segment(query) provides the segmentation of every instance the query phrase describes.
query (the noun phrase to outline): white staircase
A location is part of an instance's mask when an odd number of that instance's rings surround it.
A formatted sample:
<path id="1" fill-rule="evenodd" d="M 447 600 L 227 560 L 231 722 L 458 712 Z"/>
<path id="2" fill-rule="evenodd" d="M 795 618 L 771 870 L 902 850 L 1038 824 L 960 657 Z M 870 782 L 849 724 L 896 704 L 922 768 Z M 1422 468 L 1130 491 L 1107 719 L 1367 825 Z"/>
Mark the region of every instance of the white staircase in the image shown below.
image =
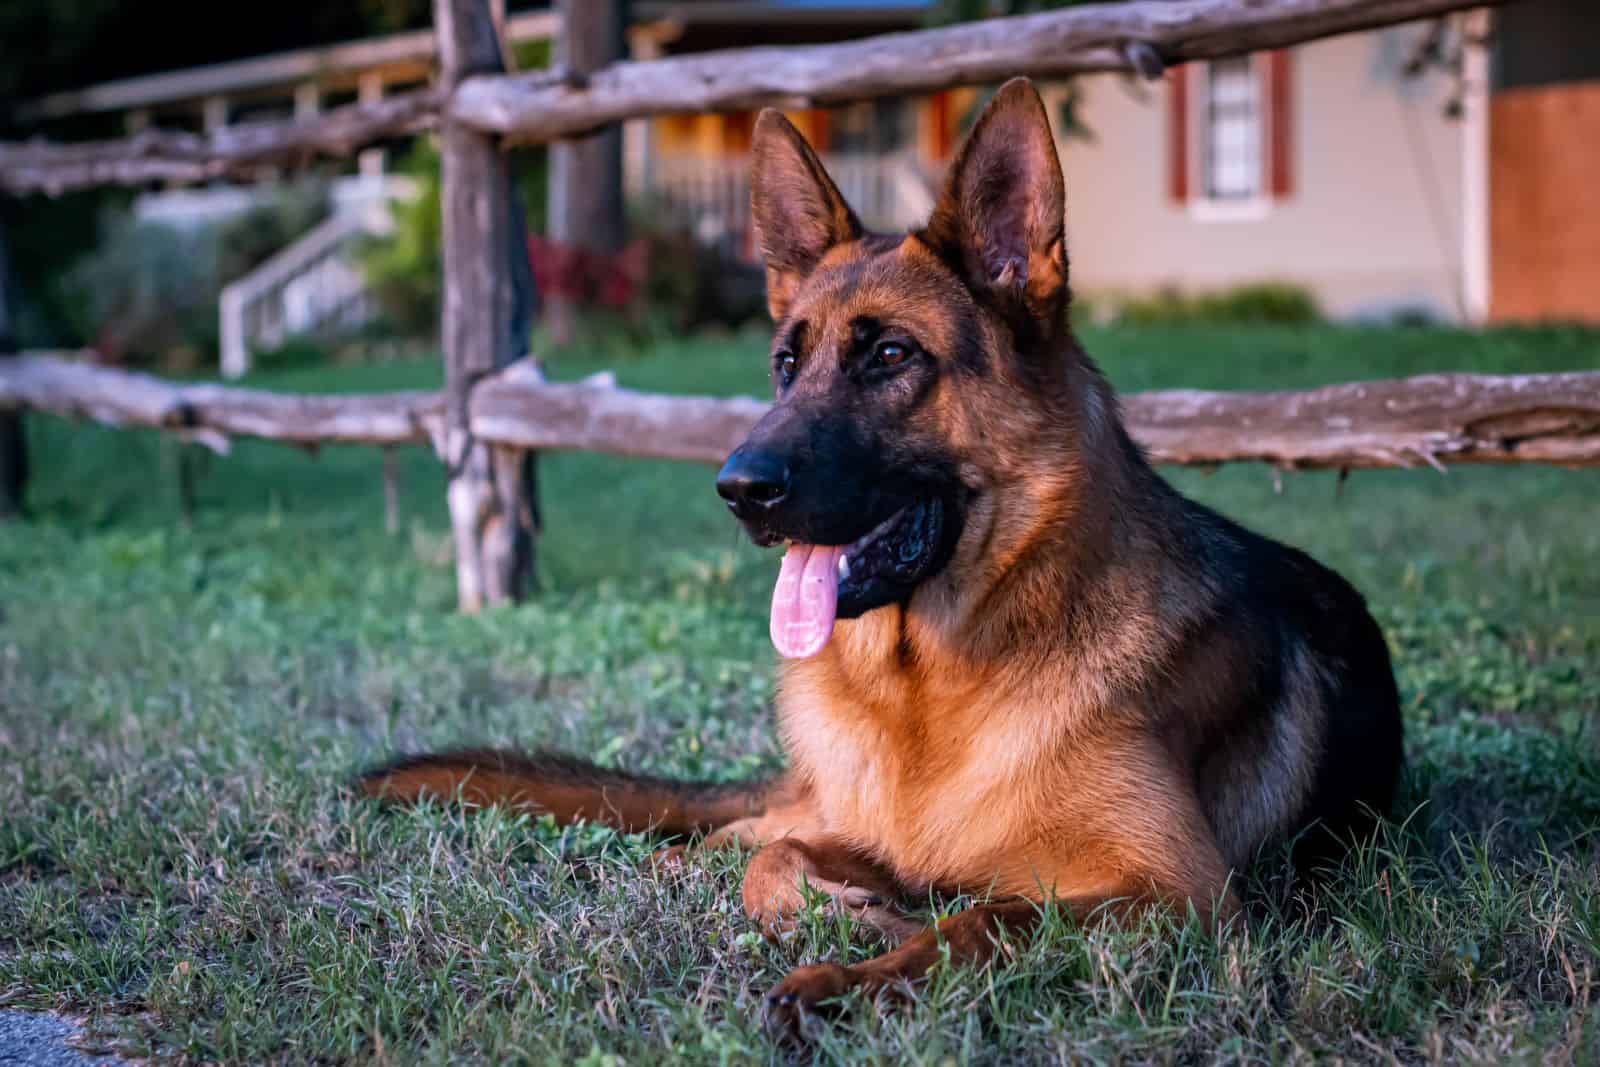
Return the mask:
<path id="1" fill-rule="evenodd" d="M 394 197 L 416 194 L 411 184 L 390 176 L 376 195 L 337 197 L 335 213 L 250 272 L 224 287 L 219 300 L 221 369 L 225 378 L 237 378 L 248 372 L 254 351 L 276 347 L 292 336 L 304 333 L 329 333 L 353 328 L 367 321 L 374 306 L 354 254 L 359 241 L 366 236 L 388 234 L 394 226 L 389 204 Z"/>

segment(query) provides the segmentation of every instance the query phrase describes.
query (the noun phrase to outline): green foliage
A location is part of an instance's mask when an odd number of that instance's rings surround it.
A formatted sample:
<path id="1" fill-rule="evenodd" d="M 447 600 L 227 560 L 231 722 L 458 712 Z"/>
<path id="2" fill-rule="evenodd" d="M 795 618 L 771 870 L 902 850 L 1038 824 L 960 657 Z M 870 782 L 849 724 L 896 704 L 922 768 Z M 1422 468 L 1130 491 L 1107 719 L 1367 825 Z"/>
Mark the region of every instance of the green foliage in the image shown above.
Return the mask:
<path id="1" fill-rule="evenodd" d="M 433 138 L 419 136 L 395 162 L 392 170 L 417 181 L 418 196 L 392 204 L 396 227 L 390 235 L 365 241 L 358 255 L 359 262 L 393 331 L 414 338 L 432 338 L 437 335 L 442 284 L 442 252 L 440 156 Z M 548 162 L 545 148 L 520 149 L 512 154 L 514 174 L 527 225 L 532 232 L 543 231 L 548 192 Z"/>
<path id="2" fill-rule="evenodd" d="M 1116 318 L 1134 326 L 1166 323 L 1255 324 L 1310 324 L 1322 321 L 1322 314 L 1313 296 L 1303 287 L 1281 282 L 1263 282 L 1241 285 L 1220 291 L 1188 294 L 1174 288 L 1166 288 L 1148 296 L 1127 298 L 1116 304 Z"/>
<path id="3" fill-rule="evenodd" d="M 395 171 L 413 178 L 419 185 L 415 198 L 398 200 L 390 206 L 396 223 L 392 234 L 364 241 L 358 254 L 359 263 L 384 313 L 398 331 L 418 338 L 437 336 L 442 285 L 442 242 L 439 161 L 437 149 L 429 138 L 418 138 L 394 166 Z"/>
<path id="4" fill-rule="evenodd" d="M 80 296 L 62 282 L 68 270 L 99 244 L 101 221 L 125 210 L 132 197 L 123 189 L 106 189 L 54 198 L 39 196 L 20 198 L 0 197 L 0 224 L 20 307 L 16 308 L 18 337 L 23 348 L 69 347 L 83 344 L 87 339 L 77 332 L 81 317 Z"/>
<path id="5" fill-rule="evenodd" d="M 658 880 L 637 870 L 651 839 L 501 812 L 379 811 L 344 788 L 350 771 L 391 753 L 471 743 L 552 745 L 632 769 L 730 779 L 776 764 L 765 612 L 776 560 L 738 539 L 702 467 L 579 454 L 541 456 L 543 593 L 525 606 L 456 616 L 442 471 L 422 448 L 399 452 L 404 533 L 384 535 L 379 455 L 368 449 L 298 450 L 243 440 L 201 480 L 196 529 L 180 533 L 155 436 L 29 417 L 37 469 L 31 524 L 0 527 L 0 992 L 9 1007 L 80 1011 L 134 1052 L 218 1062 L 858 1063 L 1265 1062 L 1592 1062 L 1600 1057 L 1600 1013 L 1589 977 L 1600 973 L 1600 686 L 1591 667 L 1600 651 L 1600 500 L 1594 471 L 1487 469 L 1287 475 L 1281 491 L 1260 467 L 1167 472 L 1186 492 L 1335 564 L 1368 594 L 1393 650 L 1408 726 L 1407 820 L 1313 888 L 1268 855 L 1248 880 L 1246 928 L 1227 940 L 1168 916 L 1131 931 L 1079 927 L 1052 911 L 1037 941 L 1013 945 L 993 971 L 941 967 L 906 1003 L 874 1012 L 858 1002 L 801 1057 L 780 1051 L 759 1027 L 760 996 L 792 965 L 863 956 L 878 946 L 848 920 L 815 907 L 781 943 L 760 938 L 739 907 L 740 855 L 702 855 L 681 878 Z M 1084 341 L 1120 387 L 1274 388 L 1436 370 L 1555 370 L 1596 366 L 1600 337 L 1594 331 L 1232 327 L 1185 324 L 1083 330 Z M 763 337 L 673 342 L 615 368 L 630 387 L 730 394 L 766 389 Z M 258 373 L 251 385 L 331 391 L 437 387 L 441 368 L 431 362 Z M 570 355 L 550 367 L 563 380 L 599 369 Z"/>
<path id="6" fill-rule="evenodd" d="M 256 350 L 253 354 L 253 362 L 263 368 L 275 371 L 296 367 L 310 367 L 327 361 L 330 356 L 329 346 L 323 340 L 303 335 L 292 335 L 274 347 Z"/>
<path id="7" fill-rule="evenodd" d="M 128 213 L 118 213 L 104 222 L 100 246 L 81 260 L 62 279 L 74 315 L 73 330 L 111 360 L 119 362 L 167 362 L 175 366 L 194 366 L 216 342 L 217 246 L 214 233 L 201 230 L 183 230 L 159 223 L 137 221 Z"/>
<path id="8" fill-rule="evenodd" d="M 137 219 L 126 209 L 109 210 L 101 221 L 99 241 L 62 276 L 60 304 L 69 310 L 70 333 L 117 362 L 160 364 L 170 369 L 189 369 L 209 361 L 217 346 L 217 302 L 222 286 L 254 268 L 318 222 L 327 212 L 326 191 L 316 184 L 286 186 L 257 207 L 212 227 L 183 228 Z"/>

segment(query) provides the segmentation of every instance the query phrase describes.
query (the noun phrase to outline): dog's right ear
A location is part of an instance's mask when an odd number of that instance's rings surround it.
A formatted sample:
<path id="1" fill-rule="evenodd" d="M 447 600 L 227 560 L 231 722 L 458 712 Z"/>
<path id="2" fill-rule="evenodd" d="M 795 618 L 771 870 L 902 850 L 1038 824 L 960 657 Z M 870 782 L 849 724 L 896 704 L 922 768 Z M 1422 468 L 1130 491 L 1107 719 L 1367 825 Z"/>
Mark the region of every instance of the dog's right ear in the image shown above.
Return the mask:
<path id="1" fill-rule="evenodd" d="M 1015 78 L 1005 84 L 984 109 L 950 169 L 945 188 L 921 237 L 975 287 L 988 291 L 1010 306 L 1019 306 L 1051 327 L 1059 321 L 1066 305 L 1068 272 L 1064 238 L 1064 179 L 1047 113 L 1039 95 L 1028 79 Z"/>
<path id="2" fill-rule="evenodd" d="M 751 204 L 757 242 L 764 257 L 769 310 L 775 323 L 783 318 L 801 281 L 812 271 L 830 247 L 861 237 L 863 228 L 799 131 L 777 109 L 762 110 L 754 128 L 752 146 Z"/>

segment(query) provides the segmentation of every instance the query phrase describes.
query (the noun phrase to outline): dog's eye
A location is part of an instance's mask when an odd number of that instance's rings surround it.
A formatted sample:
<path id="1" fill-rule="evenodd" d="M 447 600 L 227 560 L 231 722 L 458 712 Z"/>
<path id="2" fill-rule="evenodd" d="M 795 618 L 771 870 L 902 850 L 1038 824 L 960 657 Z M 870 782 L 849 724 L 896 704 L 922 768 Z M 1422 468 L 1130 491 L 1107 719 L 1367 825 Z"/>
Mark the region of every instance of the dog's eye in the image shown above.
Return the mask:
<path id="1" fill-rule="evenodd" d="M 905 362 L 912 355 L 908 345 L 893 341 L 879 342 L 875 349 L 875 357 L 878 362 L 886 366 L 894 366 Z"/>
<path id="2" fill-rule="evenodd" d="M 797 368 L 797 359 L 793 352 L 784 351 L 780 353 L 777 360 L 779 376 L 783 385 L 787 386 L 793 382 Z"/>

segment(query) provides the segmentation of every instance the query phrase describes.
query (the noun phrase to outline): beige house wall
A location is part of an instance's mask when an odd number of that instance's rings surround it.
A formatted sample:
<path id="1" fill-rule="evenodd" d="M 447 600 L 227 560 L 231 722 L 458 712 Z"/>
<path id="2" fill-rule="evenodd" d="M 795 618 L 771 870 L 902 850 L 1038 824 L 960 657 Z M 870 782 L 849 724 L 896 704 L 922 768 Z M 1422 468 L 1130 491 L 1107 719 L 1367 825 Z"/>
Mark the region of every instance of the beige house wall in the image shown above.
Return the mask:
<path id="1" fill-rule="evenodd" d="M 1271 278 L 1305 285 L 1336 316 L 1381 315 L 1417 305 L 1448 318 L 1463 318 L 1464 249 L 1473 241 L 1461 203 L 1467 124 L 1443 115 L 1452 84 L 1439 73 L 1405 81 L 1400 70 L 1425 28 L 1411 26 L 1346 36 L 1292 50 L 1291 195 L 1263 204 L 1254 216 L 1220 219 L 1170 199 L 1166 84 L 1136 83 L 1110 75 L 1082 79 L 1080 113 L 1094 140 L 1070 140 L 1061 146 L 1067 182 L 1067 226 L 1074 284 L 1080 293 L 1146 292 L 1166 285 L 1200 291 Z M 1198 188 L 1195 148 L 1191 137 L 1190 189 Z M 1191 112 L 1199 108 L 1199 92 L 1190 89 Z"/>

